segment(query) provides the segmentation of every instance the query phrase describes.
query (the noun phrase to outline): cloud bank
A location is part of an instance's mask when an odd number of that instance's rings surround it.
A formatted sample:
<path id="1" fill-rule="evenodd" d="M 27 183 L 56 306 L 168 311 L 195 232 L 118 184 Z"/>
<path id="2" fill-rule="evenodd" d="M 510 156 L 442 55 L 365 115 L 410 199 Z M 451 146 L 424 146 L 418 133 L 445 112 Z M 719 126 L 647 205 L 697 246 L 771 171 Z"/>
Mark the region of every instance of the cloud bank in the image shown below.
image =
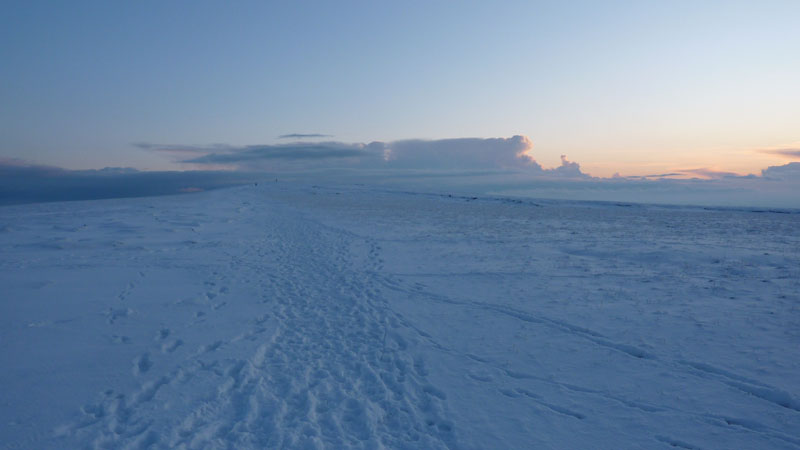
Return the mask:
<path id="1" fill-rule="evenodd" d="M 222 165 L 231 169 L 250 171 L 266 170 L 280 173 L 312 171 L 317 180 L 329 179 L 335 182 L 347 180 L 413 189 L 441 190 L 548 198 L 656 203 L 738 206 L 800 207 L 800 199 L 795 192 L 800 186 L 800 163 L 767 168 L 759 175 L 743 175 L 709 168 L 685 168 L 647 176 L 596 178 L 582 172 L 580 165 L 563 154 L 559 167 L 545 168 L 535 160 L 533 143 L 528 137 L 518 135 L 506 138 L 465 138 L 430 140 L 415 139 L 386 142 L 377 141 L 369 143 L 305 142 L 237 147 L 216 145 L 203 147 L 165 146 L 163 151 L 186 150 L 177 161 L 197 165 Z M 793 149 L 779 149 L 785 154 Z M 335 172 L 322 174 L 323 169 Z"/>
<path id="2" fill-rule="evenodd" d="M 0 205 L 5 205 L 42 202 L 137 197 L 195 192 L 251 182 L 259 177 L 244 173 L 212 171 L 191 171 L 145 172 L 127 168 L 107 168 L 99 170 L 72 171 L 54 167 L 29 164 L 18 160 L 0 159 Z"/>
<path id="3" fill-rule="evenodd" d="M 315 144 L 311 143 L 301 143 L 274 145 L 258 145 L 235 148 L 229 148 L 224 152 L 213 152 L 205 155 L 184 160 L 180 162 L 195 164 L 228 164 L 237 166 L 241 168 L 260 169 L 265 167 L 264 162 L 281 161 L 293 162 L 298 161 L 306 162 L 315 161 L 329 161 L 341 159 L 349 159 L 374 158 L 376 153 L 363 144 L 349 144 L 333 142 Z"/>
<path id="4" fill-rule="evenodd" d="M 514 136 L 510 138 L 492 138 L 488 139 L 470 138 L 431 140 L 405 140 L 386 143 L 372 143 L 382 149 L 387 166 L 394 168 L 433 169 L 505 169 L 514 168 L 531 170 L 537 172 L 543 169 L 528 153 L 533 147 L 532 142 L 525 136 Z"/>
<path id="5" fill-rule="evenodd" d="M 339 168 L 446 171 L 451 170 L 519 170 L 537 176 L 576 178 L 589 178 L 581 171 L 578 163 L 569 161 L 563 154 L 561 166 L 545 170 L 531 155 L 533 145 L 529 137 L 517 135 L 509 138 L 465 138 L 430 140 L 413 139 L 388 142 L 375 141 L 367 144 L 330 141 L 326 142 L 296 142 L 281 144 L 234 146 L 219 144 L 204 146 L 137 144 L 138 148 L 170 155 L 175 162 L 197 166 L 208 165 L 248 171 L 275 170 L 295 170 L 329 168 Z"/>
<path id="6" fill-rule="evenodd" d="M 0 204 L 156 195 L 195 191 L 277 178 L 298 180 L 312 184 L 321 183 L 339 184 L 366 183 L 414 191 L 445 192 L 545 198 L 723 206 L 751 206 L 800 208 L 800 162 L 766 168 L 758 175 L 742 175 L 705 168 L 692 168 L 645 176 L 598 178 L 583 173 L 579 164 L 562 155 L 560 166 L 545 169 L 534 159 L 532 141 L 523 135 L 506 138 L 469 138 L 358 143 L 300 141 L 275 144 L 237 146 L 225 144 L 197 145 L 162 145 L 147 143 L 134 144 L 141 150 L 157 153 L 196 170 L 165 172 L 142 172 L 131 169 L 108 168 L 103 170 L 69 171 L 58 168 L 32 165 L 18 160 L 0 159 Z"/>

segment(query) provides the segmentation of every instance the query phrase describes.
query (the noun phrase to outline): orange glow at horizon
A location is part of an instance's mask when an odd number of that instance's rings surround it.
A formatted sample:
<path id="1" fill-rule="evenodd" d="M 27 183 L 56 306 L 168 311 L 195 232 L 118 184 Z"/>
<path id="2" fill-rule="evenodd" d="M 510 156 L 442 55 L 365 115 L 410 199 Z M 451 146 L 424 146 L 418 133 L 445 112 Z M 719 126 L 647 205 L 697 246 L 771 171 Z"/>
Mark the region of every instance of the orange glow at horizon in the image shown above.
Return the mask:
<path id="1" fill-rule="evenodd" d="M 579 163 L 582 172 L 595 177 L 609 178 L 617 174 L 621 176 L 648 176 L 675 173 L 674 178 L 714 178 L 710 176 L 692 172 L 702 170 L 712 173 L 729 173 L 739 175 L 760 175 L 762 170 L 772 166 L 778 166 L 800 161 L 800 154 L 794 155 L 794 152 L 800 153 L 800 141 L 781 146 L 751 148 L 712 148 L 693 150 L 657 150 L 645 149 L 638 151 L 612 151 L 576 149 L 560 150 L 546 150 L 537 145 L 526 153 L 531 156 L 546 169 L 561 165 L 560 154 L 566 154 L 568 160 Z"/>

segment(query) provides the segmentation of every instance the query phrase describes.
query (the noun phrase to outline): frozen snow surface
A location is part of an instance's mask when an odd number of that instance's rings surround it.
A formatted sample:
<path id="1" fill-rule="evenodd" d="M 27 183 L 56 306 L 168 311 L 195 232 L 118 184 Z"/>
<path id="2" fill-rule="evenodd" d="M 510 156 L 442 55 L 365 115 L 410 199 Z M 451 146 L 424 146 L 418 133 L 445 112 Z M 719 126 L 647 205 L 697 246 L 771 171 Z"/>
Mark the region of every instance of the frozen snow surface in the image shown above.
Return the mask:
<path id="1" fill-rule="evenodd" d="M 178 196 L 0 207 L 0 449 L 21 448 L 392 448 L 425 449 L 585 448 L 608 449 L 637 448 L 733 449 L 800 448 L 800 214 L 790 211 L 715 210 L 394 192 L 362 186 L 325 187 L 277 182 Z"/>

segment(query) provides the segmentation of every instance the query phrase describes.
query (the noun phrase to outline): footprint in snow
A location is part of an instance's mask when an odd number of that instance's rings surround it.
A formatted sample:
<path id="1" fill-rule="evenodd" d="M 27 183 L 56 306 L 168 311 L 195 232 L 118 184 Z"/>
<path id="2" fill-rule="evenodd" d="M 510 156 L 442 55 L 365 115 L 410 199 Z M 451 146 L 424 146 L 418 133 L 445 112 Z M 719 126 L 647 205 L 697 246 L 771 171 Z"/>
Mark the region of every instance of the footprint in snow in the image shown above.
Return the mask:
<path id="1" fill-rule="evenodd" d="M 167 338 L 170 334 L 171 330 L 167 328 L 166 328 L 159 330 L 159 331 L 156 336 L 156 340 L 163 340 Z"/>
<path id="2" fill-rule="evenodd" d="M 153 364 L 149 357 L 149 353 L 145 353 L 134 359 L 133 364 L 133 375 L 138 376 L 147 372 L 151 368 Z"/>
<path id="3" fill-rule="evenodd" d="M 183 341 L 179 339 L 174 340 L 170 341 L 164 343 L 161 347 L 161 351 L 164 353 L 171 353 L 173 352 L 179 347 L 183 344 Z"/>
<path id="4" fill-rule="evenodd" d="M 127 344 L 131 342 L 131 341 L 130 337 L 126 336 L 116 335 L 111 335 L 109 338 L 113 343 L 118 344 Z"/>

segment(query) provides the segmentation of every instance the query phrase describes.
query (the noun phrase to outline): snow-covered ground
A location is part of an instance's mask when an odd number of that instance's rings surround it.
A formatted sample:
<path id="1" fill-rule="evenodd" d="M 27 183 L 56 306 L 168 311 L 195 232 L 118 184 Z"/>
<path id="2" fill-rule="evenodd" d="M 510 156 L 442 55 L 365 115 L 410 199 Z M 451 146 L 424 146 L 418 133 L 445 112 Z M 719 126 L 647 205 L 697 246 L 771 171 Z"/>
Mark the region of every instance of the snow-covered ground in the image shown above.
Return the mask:
<path id="1" fill-rule="evenodd" d="M 800 214 L 507 199 L 382 191 L 363 186 L 337 188 L 281 183 L 261 184 L 181 196 L 26 205 L 0 209 L 0 448 L 610 448 L 800 448 Z"/>

